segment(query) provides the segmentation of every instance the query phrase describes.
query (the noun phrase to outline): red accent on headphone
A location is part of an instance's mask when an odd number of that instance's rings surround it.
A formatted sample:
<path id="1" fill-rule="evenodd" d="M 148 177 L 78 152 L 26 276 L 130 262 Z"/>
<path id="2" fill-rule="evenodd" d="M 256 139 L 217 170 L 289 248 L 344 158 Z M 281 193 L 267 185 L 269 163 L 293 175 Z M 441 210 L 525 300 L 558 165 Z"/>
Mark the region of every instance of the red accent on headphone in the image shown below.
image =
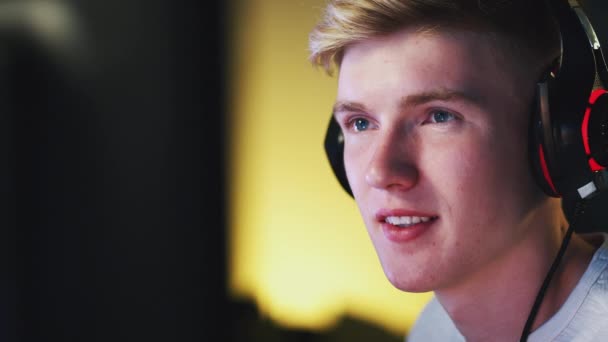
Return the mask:
<path id="1" fill-rule="evenodd" d="M 542 150 L 542 145 L 539 144 L 539 154 L 542 171 L 545 179 L 555 194 L 559 194 L 558 193 L 554 185 L 550 175 L 548 169 L 544 155 L 543 148 Z"/>
<path id="2" fill-rule="evenodd" d="M 601 89 L 595 89 L 591 94 L 589 101 L 589 106 L 587 106 L 584 117 L 582 125 L 582 134 L 585 151 L 588 156 L 591 154 L 588 139 L 588 125 L 592 106 L 599 97 L 608 91 Z M 591 157 L 589 157 L 589 165 L 592 171 L 599 171 L 605 168 L 600 165 Z"/>

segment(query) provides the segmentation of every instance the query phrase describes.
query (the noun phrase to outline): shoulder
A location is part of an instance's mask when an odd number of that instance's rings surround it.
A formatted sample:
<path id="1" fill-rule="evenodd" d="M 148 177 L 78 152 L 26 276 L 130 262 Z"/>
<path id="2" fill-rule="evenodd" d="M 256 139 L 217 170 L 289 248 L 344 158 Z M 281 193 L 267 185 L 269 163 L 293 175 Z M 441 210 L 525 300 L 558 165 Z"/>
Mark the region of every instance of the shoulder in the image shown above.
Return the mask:
<path id="1" fill-rule="evenodd" d="M 595 321 L 602 320 L 608 328 L 608 234 L 602 234 L 603 242 L 595 253 L 589 266 L 580 282 L 584 289 L 588 289 L 588 293 L 585 299 L 583 308 L 598 316 L 594 317 Z"/>
<path id="2" fill-rule="evenodd" d="M 575 288 L 560 310 L 548 321 L 530 336 L 532 341 L 608 341 L 608 235 L 602 234 L 603 241 L 595 253 L 590 264 Z M 593 239 L 597 241 L 597 235 Z"/>
<path id="3" fill-rule="evenodd" d="M 582 289 L 588 291 L 580 306 L 576 311 L 572 320 L 562 336 L 573 337 L 577 337 L 572 340 L 591 341 L 608 341 L 608 235 L 604 235 L 604 242 L 596 252 L 585 274 L 581 280 Z"/>
<path id="4" fill-rule="evenodd" d="M 427 304 L 410 330 L 406 339 L 407 342 L 432 341 L 463 341 L 465 340 L 454 325 L 447 313 L 434 296 Z"/>
<path id="5" fill-rule="evenodd" d="M 585 273 L 578 284 L 584 286 L 588 292 L 587 299 L 591 301 L 594 304 L 603 305 L 604 312 L 608 312 L 608 234 L 604 233 L 595 236 L 594 238 L 601 241 L 601 245 L 596 251 Z"/>

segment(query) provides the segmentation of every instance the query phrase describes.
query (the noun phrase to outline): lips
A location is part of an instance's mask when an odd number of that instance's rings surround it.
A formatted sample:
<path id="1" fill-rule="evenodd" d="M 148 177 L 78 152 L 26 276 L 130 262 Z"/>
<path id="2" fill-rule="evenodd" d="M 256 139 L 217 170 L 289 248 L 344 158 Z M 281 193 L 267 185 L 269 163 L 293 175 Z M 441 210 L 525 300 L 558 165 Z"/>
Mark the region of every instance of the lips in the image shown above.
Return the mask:
<path id="1" fill-rule="evenodd" d="M 391 241 L 400 243 L 412 241 L 428 230 L 439 217 L 439 216 L 431 213 L 425 212 L 401 209 L 382 209 L 377 212 L 375 216 L 376 220 L 380 223 L 385 237 Z"/>

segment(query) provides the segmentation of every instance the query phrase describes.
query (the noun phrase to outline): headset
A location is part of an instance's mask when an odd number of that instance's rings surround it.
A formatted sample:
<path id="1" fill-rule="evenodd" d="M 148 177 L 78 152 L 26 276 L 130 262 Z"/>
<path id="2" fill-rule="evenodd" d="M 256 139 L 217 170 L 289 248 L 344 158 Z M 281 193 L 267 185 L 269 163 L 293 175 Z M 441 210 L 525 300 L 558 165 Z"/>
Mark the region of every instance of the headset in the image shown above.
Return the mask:
<path id="1" fill-rule="evenodd" d="M 608 90 L 608 68 L 599 41 L 589 20 L 576 0 L 547 0 L 547 4 L 557 22 L 561 39 L 561 54 L 554 64 L 541 78 L 537 84 L 535 101 L 529 128 L 529 154 L 532 173 L 536 182 L 548 196 L 585 199 L 608 187 Z M 324 144 L 326 154 L 334 174 L 342 187 L 349 195 L 353 196 L 344 167 L 344 137 L 338 123 L 332 115 L 327 129 Z"/>

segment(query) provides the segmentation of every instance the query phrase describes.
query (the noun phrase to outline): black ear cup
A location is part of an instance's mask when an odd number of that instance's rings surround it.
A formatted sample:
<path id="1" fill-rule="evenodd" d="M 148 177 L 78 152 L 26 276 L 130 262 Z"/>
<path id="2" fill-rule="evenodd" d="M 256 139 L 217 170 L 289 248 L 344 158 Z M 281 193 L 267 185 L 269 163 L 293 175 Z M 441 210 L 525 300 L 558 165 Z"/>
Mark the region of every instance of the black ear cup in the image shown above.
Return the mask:
<path id="1" fill-rule="evenodd" d="M 343 189 L 352 197 L 353 195 L 348 182 L 344 165 L 344 137 L 340 127 L 333 115 L 331 115 L 324 143 L 325 151 L 333 172 Z"/>
<path id="2" fill-rule="evenodd" d="M 556 90 L 549 81 L 548 83 L 538 83 L 536 107 L 531 116 L 529 153 L 533 175 L 538 184 L 545 194 L 554 197 L 560 197 L 569 196 L 574 198 L 582 196 L 581 189 L 594 181 L 594 172 L 601 170 L 608 164 L 608 94 L 603 90 L 598 90 L 593 92 L 585 109 L 565 110 L 564 100 L 550 95 L 552 90 L 555 94 Z M 597 96 L 601 92 L 605 96 Z"/>
<path id="3" fill-rule="evenodd" d="M 588 137 L 593 133 L 594 149 L 600 151 L 599 145 L 603 143 L 601 133 L 596 133 L 596 124 L 602 120 L 602 115 L 595 115 L 600 112 L 600 103 L 592 116 L 588 105 L 593 99 L 594 94 L 593 90 L 598 73 L 602 73 L 602 66 L 595 62 L 598 46 L 593 39 L 595 35 L 591 26 L 579 5 L 565 1 L 554 1 L 552 9 L 559 25 L 562 48 L 562 53 L 556 64 L 537 85 L 536 107 L 532 115 L 530 131 L 530 145 L 529 150 L 534 176 L 542 190 L 549 196 L 579 198 L 588 196 L 596 190 L 594 183 L 594 169 L 590 167 L 590 156 L 586 150 Z M 584 131 L 590 128 L 589 135 Z"/>

